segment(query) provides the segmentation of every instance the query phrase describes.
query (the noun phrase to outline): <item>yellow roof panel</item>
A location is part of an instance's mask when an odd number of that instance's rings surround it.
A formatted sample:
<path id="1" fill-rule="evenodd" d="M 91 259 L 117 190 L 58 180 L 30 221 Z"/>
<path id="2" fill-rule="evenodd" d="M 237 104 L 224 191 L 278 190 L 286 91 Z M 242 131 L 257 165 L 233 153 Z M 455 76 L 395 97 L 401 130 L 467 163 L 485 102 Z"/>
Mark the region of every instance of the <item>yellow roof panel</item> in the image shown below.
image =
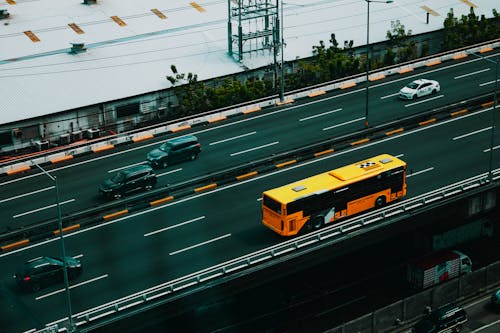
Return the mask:
<path id="1" fill-rule="evenodd" d="M 302 197 L 331 190 L 372 176 L 382 171 L 406 165 L 404 161 L 388 154 L 383 154 L 374 157 L 326 172 L 322 173 L 282 186 L 264 192 L 264 194 L 274 199 L 283 203 L 288 203 Z"/>

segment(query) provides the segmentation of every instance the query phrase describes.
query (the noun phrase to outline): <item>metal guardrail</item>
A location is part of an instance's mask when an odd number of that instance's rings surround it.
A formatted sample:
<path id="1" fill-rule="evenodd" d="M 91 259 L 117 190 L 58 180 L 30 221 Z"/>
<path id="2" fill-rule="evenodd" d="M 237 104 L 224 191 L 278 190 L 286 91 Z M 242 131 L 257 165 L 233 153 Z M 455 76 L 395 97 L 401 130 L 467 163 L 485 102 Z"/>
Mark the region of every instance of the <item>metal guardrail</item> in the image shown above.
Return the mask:
<path id="1" fill-rule="evenodd" d="M 368 232 L 375 227 L 391 224 L 402 219 L 408 214 L 414 213 L 419 209 L 428 207 L 432 204 L 454 197 L 485 186 L 497 186 L 500 179 L 500 168 L 492 171 L 491 180 L 487 172 L 426 193 L 377 210 L 343 222 L 328 226 L 322 229 L 281 243 L 191 274 L 162 284 L 143 291 L 74 315 L 74 321 L 77 326 L 83 327 L 105 317 L 116 315 L 124 311 L 141 306 L 147 309 L 147 304 L 156 301 L 184 293 L 189 293 L 201 288 L 206 283 L 224 278 L 228 278 L 236 273 L 243 274 L 260 269 L 257 265 L 271 261 L 277 262 L 301 255 L 306 247 L 309 252 L 314 245 L 318 249 L 318 245 L 327 246 L 341 241 L 352 233 L 359 232 Z M 67 319 L 62 319 L 49 325 L 63 323 Z"/>

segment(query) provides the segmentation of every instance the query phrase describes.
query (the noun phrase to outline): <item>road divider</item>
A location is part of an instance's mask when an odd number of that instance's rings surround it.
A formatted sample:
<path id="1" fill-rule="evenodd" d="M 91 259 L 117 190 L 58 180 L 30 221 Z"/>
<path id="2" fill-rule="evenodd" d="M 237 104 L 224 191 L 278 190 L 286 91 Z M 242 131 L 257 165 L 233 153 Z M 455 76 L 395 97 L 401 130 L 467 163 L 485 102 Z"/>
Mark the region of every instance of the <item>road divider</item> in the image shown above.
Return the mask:
<path id="1" fill-rule="evenodd" d="M 28 239 L 24 239 L 22 240 L 8 244 L 1 246 L 2 251 L 10 251 L 10 250 L 24 246 L 30 243 L 30 240 Z"/>
<path id="2" fill-rule="evenodd" d="M 154 135 L 150 133 L 149 133 L 142 135 L 133 137 L 131 141 L 135 143 L 145 141 L 154 138 Z"/>
<path id="3" fill-rule="evenodd" d="M 49 161 L 53 164 L 54 164 L 66 161 L 71 160 L 73 159 L 73 155 L 65 155 L 67 156 L 62 156 L 54 158 Z"/>
<path id="4" fill-rule="evenodd" d="M 78 230 L 80 228 L 80 224 L 76 224 L 74 225 L 73 225 L 66 227 L 62 229 L 63 234 L 76 230 Z M 60 230 L 54 230 L 53 232 L 55 236 L 58 236 L 60 234 Z"/>
<path id="5" fill-rule="evenodd" d="M 294 159 L 294 160 L 287 161 L 282 163 L 276 164 L 276 167 L 279 168 L 283 168 L 292 164 L 298 163 L 296 162 L 298 161 Z"/>
<path id="6" fill-rule="evenodd" d="M 173 200 L 174 198 L 173 196 L 170 196 L 166 197 L 152 201 L 150 202 L 150 206 L 154 206 L 169 202 Z"/>
<path id="7" fill-rule="evenodd" d="M 206 191 L 211 190 L 217 187 L 217 183 L 211 183 L 211 184 L 200 187 L 194 189 L 194 192 L 198 193 Z"/>
<path id="8" fill-rule="evenodd" d="M 97 146 L 99 147 L 95 147 L 91 150 L 95 153 L 97 153 L 109 150 L 114 149 L 115 146 L 112 144 L 106 144 L 108 145 Z"/>
<path id="9" fill-rule="evenodd" d="M 103 220 L 109 220 L 117 217 L 122 216 L 126 214 L 128 214 L 129 210 L 125 209 L 126 210 L 123 210 L 108 214 L 103 216 Z"/>
<path id="10" fill-rule="evenodd" d="M 257 171 L 253 171 L 242 175 L 236 176 L 236 180 L 240 181 L 243 180 L 256 176 L 258 173 Z"/>
<path id="11" fill-rule="evenodd" d="M 31 169 L 31 167 L 27 165 L 25 165 L 6 171 L 7 175 L 12 175 L 20 173 L 25 172 Z"/>

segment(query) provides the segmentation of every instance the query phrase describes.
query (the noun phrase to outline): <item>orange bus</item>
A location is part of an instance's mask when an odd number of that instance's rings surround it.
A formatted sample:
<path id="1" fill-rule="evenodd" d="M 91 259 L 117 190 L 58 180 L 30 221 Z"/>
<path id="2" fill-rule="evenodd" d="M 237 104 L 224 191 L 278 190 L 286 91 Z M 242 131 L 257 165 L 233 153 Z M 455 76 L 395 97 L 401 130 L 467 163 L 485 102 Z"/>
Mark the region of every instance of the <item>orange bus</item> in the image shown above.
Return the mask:
<path id="1" fill-rule="evenodd" d="M 262 197 L 262 224 L 283 236 L 294 236 L 302 230 L 307 231 L 320 228 L 324 225 L 345 217 L 376 207 L 381 207 L 390 202 L 406 195 L 406 163 L 398 158 L 387 154 L 383 154 L 359 162 L 326 172 L 283 186 L 265 191 Z"/>

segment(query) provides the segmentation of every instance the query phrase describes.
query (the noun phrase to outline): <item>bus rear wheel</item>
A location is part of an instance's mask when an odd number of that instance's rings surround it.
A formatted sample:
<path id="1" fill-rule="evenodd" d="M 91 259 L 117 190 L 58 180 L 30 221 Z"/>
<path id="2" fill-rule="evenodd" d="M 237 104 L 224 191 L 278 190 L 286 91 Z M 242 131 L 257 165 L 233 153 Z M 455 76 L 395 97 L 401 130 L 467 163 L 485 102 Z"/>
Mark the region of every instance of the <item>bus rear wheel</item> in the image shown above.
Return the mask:
<path id="1" fill-rule="evenodd" d="M 376 208 L 378 208 L 382 207 L 386 204 L 386 200 L 385 196 L 380 196 L 376 199 L 375 204 Z"/>

